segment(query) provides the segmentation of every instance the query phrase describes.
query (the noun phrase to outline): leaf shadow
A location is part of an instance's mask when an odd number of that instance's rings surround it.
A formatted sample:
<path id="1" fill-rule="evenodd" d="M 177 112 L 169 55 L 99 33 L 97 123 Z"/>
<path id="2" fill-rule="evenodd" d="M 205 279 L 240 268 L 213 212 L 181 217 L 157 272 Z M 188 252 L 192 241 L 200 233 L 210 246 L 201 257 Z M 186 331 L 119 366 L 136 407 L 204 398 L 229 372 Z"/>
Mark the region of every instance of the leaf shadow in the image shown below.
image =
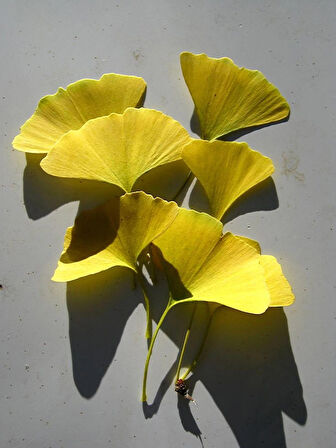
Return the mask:
<path id="1" fill-rule="evenodd" d="M 269 211 L 277 209 L 280 206 L 275 184 L 271 176 L 256 185 L 241 196 L 233 203 L 224 215 L 221 220 L 225 225 L 237 217 L 249 213 L 259 211 Z"/>
<path id="2" fill-rule="evenodd" d="M 155 197 L 160 197 L 166 200 L 171 201 L 177 194 L 184 185 L 188 177 L 190 170 L 181 159 L 173 162 L 155 168 L 141 176 L 136 182 L 133 188 L 134 191 L 141 190 Z"/>
<path id="3" fill-rule="evenodd" d="M 275 448 L 285 448 L 286 444 L 283 425 L 282 411 L 300 425 L 304 425 L 307 419 L 307 411 L 303 397 L 303 391 L 291 346 L 286 316 L 282 308 L 271 308 L 261 315 L 251 315 L 227 308 L 223 308 L 213 322 L 201 361 L 190 380 L 191 390 L 198 380 L 202 381 L 230 426 L 241 448 L 253 448 L 261 446 L 271 446 Z"/>
<path id="4" fill-rule="evenodd" d="M 195 106 L 190 120 L 190 127 L 191 131 L 197 135 L 201 138 L 201 129 L 199 119 L 196 110 Z"/>
<path id="5" fill-rule="evenodd" d="M 67 305 L 69 317 L 69 335 L 72 358 L 73 376 L 75 384 L 80 394 L 87 399 L 91 398 L 97 391 L 102 380 L 114 357 L 128 319 L 140 302 L 140 293 L 132 288 L 132 272 L 125 268 L 113 268 L 103 272 L 67 283 Z"/>
<path id="6" fill-rule="evenodd" d="M 272 177 L 269 177 L 256 185 L 241 196 L 231 205 L 222 218 L 221 221 L 226 224 L 239 216 L 249 213 L 259 211 L 268 211 L 277 209 L 279 206 L 279 201 L 274 181 L 273 181 Z M 189 207 L 200 212 L 205 212 L 211 214 L 210 206 L 203 187 L 197 179 L 189 197 Z"/>
<path id="7" fill-rule="evenodd" d="M 187 381 L 189 392 L 197 400 L 197 382 L 201 380 L 231 428 L 241 448 L 253 448 L 261 446 L 271 446 L 275 448 L 286 448 L 282 412 L 300 425 L 304 425 L 307 419 L 307 411 L 303 396 L 303 390 L 291 346 L 286 316 L 282 308 L 269 308 L 263 315 L 254 315 L 237 311 L 223 306 L 218 310 L 211 324 L 203 353 L 191 376 Z M 191 311 L 191 304 L 184 304 L 174 308 L 162 326 L 162 330 L 180 348 Z M 199 303 L 183 363 L 186 368 L 192 361 L 199 348 L 209 317 L 209 305 Z M 177 403 L 182 425 L 186 430 L 201 440 L 202 432 L 195 419 L 191 408 L 193 404 L 182 397 L 178 396 Z M 163 396 L 170 388 L 173 393 L 173 378 L 172 371 L 175 361 L 160 386 L 152 404 L 144 404 L 143 408 L 146 418 L 151 418 L 158 412 Z M 158 322 L 163 309 L 157 306 L 153 311 L 154 320 Z M 155 302 L 158 291 L 162 296 L 162 288 L 154 287 L 150 290 Z"/>
<path id="8" fill-rule="evenodd" d="M 30 154 L 26 153 L 26 160 L 27 163 L 24 171 L 23 180 L 23 190 L 24 202 L 27 214 L 32 220 L 37 220 L 49 214 L 58 208 L 70 202 L 79 201 L 79 212 L 96 206 L 105 202 L 113 196 L 119 196 L 124 193 L 122 189 L 114 185 L 98 181 L 64 178 L 52 176 L 43 171 L 39 164 L 45 154 Z M 138 190 L 142 190 L 154 196 L 158 196 L 168 200 L 172 199 L 187 179 L 189 170 L 182 161 L 177 161 L 153 169 L 139 178 L 132 191 Z"/>
<path id="9" fill-rule="evenodd" d="M 191 376 L 187 381 L 190 393 L 197 399 L 197 382 L 202 382 L 231 428 L 241 448 L 254 448 L 260 446 L 271 446 L 275 448 L 285 448 L 286 444 L 283 426 L 282 411 L 298 424 L 305 425 L 307 412 L 303 397 L 303 391 L 291 346 L 286 316 L 282 308 L 271 308 L 261 315 L 253 315 L 222 307 L 213 320 L 203 353 Z M 67 300 L 69 315 L 69 328 L 74 380 L 79 392 L 83 397 L 90 398 L 95 394 L 107 370 L 112 362 L 128 318 L 141 300 L 140 290 L 131 290 L 131 272 L 126 269 L 113 268 L 102 273 L 68 283 Z M 161 329 L 176 345 L 180 347 L 193 304 L 184 304 L 172 309 Z M 192 331 L 183 363 L 185 367 L 189 365 L 198 349 L 209 316 L 206 310 L 207 304 L 199 304 L 193 327 L 199 331 Z M 152 418 L 158 411 L 165 395 L 169 389 L 175 394 L 173 385 L 177 359 L 171 365 L 161 383 L 152 402 L 143 404 L 144 418 Z M 163 274 L 157 272 L 158 284 L 147 285 L 152 305 L 152 318 L 157 323 L 164 309 L 168 294 Z M 192 403 L 179 396 L 177 404 L 182 426 L 202 442 L 202 431 L 193 415 Z"/>
<path id="10" fill-rule="evenodd" d="M 286 316 L 282 308 L 269 309 L 262 316 L 254 316 L 223 307 L 213 324 L 201 359 L 193 374 L 187 382 L 190 393 L 197 400 L 196 382 L 201 381 L 208 391 L 231 428 L 241 448 L 253 448 L 261 446 L 271 446 L 275 448 L 286 448 L 282 411 L 300 425 L 304 425 L 307 419 L 307 411 L 303 396 L 303 391 L 291 346 Z M 193 404 L 179 396 L 178 408 L 182 424 L 185 430 L 197 437 L 201 436 L 202 432 L 195 419 L 191 408 Z M 170 321 L 163 329 L 170 338 L 174 337 L 174 323 Z M 194 343 L 190 350 L 195 353 Z"/>
<path id="11" fill-rule="evenodd" d="M 162 380 L 158 388 L 154 399 L 151 404 L 144 402 L 142 404 L 143 412 L 146 419 L 151 418 L 157 413 L 161 404 L 163 398 L 166 393 L 173 383 L 176 370 L 177 366 L 177 359 L 171 366 Z"/>
<path id="12" fill-rule="evenodd" d="M 121 189 L 113 185 L 102 182 L 74 179 L 69 179 L 51 176 L 44 172 L 40 166 L 40 162 L 45 155 L 27 153 L 26 158 L 27 164 L 24 171 L 23 180 L 23 191 L 25 208 L 30 219 L 37 220 L 49 214 L 61 206 L 74 201 L 80 201 L 80 206 L 81 210 L 93 207 L 108 200 L 112 196 L 118 196 L 122 193 Z"/>

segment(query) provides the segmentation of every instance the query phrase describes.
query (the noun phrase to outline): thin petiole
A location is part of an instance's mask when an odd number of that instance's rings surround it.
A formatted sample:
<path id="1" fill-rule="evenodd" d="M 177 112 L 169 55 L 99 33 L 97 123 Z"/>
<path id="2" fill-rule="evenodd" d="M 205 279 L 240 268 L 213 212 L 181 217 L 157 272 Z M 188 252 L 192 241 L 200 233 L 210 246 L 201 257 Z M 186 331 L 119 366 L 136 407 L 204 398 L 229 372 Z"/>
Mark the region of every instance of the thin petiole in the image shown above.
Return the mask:
<path id="1" fill-rule="evenodd" d="M 143 277 L 141 272 L 137 271 L 137 277 L 143 294 L 145 306 L 146 314 L 146 330 L 145 335 L 146 339 L 151 339 L 152 335 L 152 322 L 150 310 L 150 303 L 145 286 Z"/>
<path id="2" fill-rule="evenodd" d="M 156 338 L 160 328 L 165 318 L 168 313 L 177 302 L 173 301 L 170 296 L 167 306 L 162 315 L 157 325 L 150 342 L 146 359 L 144 370 L 143 380 L 142 393 L 142 400 L 143 402 L 147 401 L 147 395 L 146 390 L 147 380 L 148 370 L 149 364 L 153 349 Z"/>
<path id="3" fill-rule="evenodd" d="M 193 310 L 191 314 L 190 320 L 185 335 L 183 345 L 181 349 L 176 375 L 176 381 L 180 378 L 180 374 L 181 366 L 186 347 L 190 334 L 191 328 L 195 314 L 197 307 L 197 302 L 195 302 L 193 306 Z"/>
<path id="4" fill-rule="evenodd" d="M 203 337 L 201 344 L 197 353 L 193 361 L 188 368 L 181 378 L 183 380 L 185 380 L 191 371 L 194 369 L 198 362 L 204 348 L 207 338 L 209 331 L 210 326 L 212 322 L 214 316 L 217 310 L 222 307 L 217 307 L 211 314 L 208 321 Z"/>
<path id="5" fill-rule="evenodd" d="M 146 391 L 148 370 L 149 364 L 151 358 L 154 345 L 159 331 L 169 311 L 175 306 L 179 304 L 185 303 L 189 303 L 193 300 L 187 299 L 175 300 L 170 296 L 166 307 L 159 321 L 151 339 L 145 363 L 143 379 L 142 394 L 142 400 L 143 402 L 147 401 L 147 395 Z M 216 311 L 220 308 L 220 306 L 211 313 L 203 338 L 201 345 L 197 354 L 194 360 L 190 366 L 184 374 L 181 379 L 184 380 L 190 372 L 196 365 L 202 353 L 213 317 Z M 192 320 L 194 317 L 195 308 L 194 308 L 184 342 L 180 357 L 178 371 L 180 369 L 182 361 L 184 351 L 189 337 Z"/>

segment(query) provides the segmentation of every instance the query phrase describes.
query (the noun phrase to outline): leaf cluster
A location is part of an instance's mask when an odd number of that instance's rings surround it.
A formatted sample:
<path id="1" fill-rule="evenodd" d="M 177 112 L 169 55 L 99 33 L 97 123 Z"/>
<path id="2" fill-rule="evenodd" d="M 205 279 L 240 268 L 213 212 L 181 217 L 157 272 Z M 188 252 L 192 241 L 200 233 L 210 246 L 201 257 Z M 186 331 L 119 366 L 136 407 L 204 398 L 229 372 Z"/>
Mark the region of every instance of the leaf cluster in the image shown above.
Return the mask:
<path id="1" fill-rule="evenodd" d="M 13 145 L 19 151 L 45 154 L 40 167 L 51 176 L 99 181 L 120 187 L 120 195 L 112 197 L 105 203 L 78 215 L 73 226 L 66 230 L 63 250 L 53 277 L 54 281 L 67 282 L 118 266 L 128 268 L 134 272 L 143 288 L 147 319 L 146 335 L 150 342 L 145 368 L 142 400 L 146 400 L 146 381 L 149 362 L 157 334 L 168 312 L 178 304 L 205 302 L 212 306 L 227 306 L 244 312 L 262 314 L 269 306 L 289 306 L 294 300 L 294 296 L 277 260 L 271 256 L 262 254 L 258 243 L 247 238 L 223 232 L 222 218 L 235 201 L 250 189 L 270 176 L 275 171 L 271 159 L 252 149 L 247 143 L 225 141 L 225 136 L 236 130 L 277 122 L 289 116 L 289 106 L 276 87 L 271 84 L 260 71 L 239 67 L 229 58 L 214 59 L 203 54 L 197 55 L 186 52 L 180 56 L 183 75 L 193 100 L 201 131 L 201 139 L 194 139 L 177 121 L 160 111 L 142 107 L 147 83 L 140 77 L 105 73 L 99 80 L 83 79 L 58 90 L 56 94 L 42 97 L 34 113 L 21 128 L 19 135 L 14 138 Z M 182 163 L 188 176 L 195 176 L 202 186 L 209 202 L 210 214 L 202 213 L 180 207 L 174 202 L 139 191 L 139 183 L 146 174 L 159 167 L 175 163 Z M 150 301 L 147 295 L 141 264 L 144 254 L 166 273 L 170 289 L 170 300 L 152 336 L 151 331 Z M 191 320 L 184 342 L 177 374 L 178 380 L 182 358 L 191 327 Z"/>

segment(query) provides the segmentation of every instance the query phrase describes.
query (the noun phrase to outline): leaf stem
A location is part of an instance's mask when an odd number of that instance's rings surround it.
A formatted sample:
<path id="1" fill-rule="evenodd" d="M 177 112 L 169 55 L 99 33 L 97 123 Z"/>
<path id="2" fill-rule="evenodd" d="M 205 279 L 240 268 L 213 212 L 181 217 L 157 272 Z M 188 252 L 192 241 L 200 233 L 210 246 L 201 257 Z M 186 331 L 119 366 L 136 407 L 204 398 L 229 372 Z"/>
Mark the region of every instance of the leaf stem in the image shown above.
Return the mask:
<path id="1" fill-rule="evenodd" d="M 183 345 L 181 349 L 180 355 L 177 368 L 176 375 L 176 381 L 180 378 L 180 374 L 181 366 L 186 347 L 190 334 L 191 328 L 195 314 L 197 307 L 197 302 L 195 302 L 193 306 L 193 310 L 191 314 L 190 320 L 185 335 Z"/>
<path id="2" fill-rule="evenodd" d="M 148 370 L 149 364 L 153 349 L 156 338 L 160 328 L 165 318 L 168 313 L 173 307 L 177 302 L 175 301 L 170 297 L 169 298 L 168 303 L 166 308 L 163 313 L 157 325 L 150 342 L 146 359 L 144 370 L 143 380 L 142 393 L 142 400 L 143 402 L 147 401 L 147 395 L 146 390 L 147 380 Z"/>
<path id="3" fill-rule="evenodd" d="M 144 300 L 146 313 L 146 330 L 145 335 L 146 339 L 151 339 L 152 335 L 152 322 L 150 310 L 150 303 L 145 286 L 143 278 L 142 273 L 138 271 L 137 276 L 141 289 L 143 293 Z"/>
<path id="4" fill-rule="evenodd" d="M 203 337 L 201 344 L 197 353 L 193 361 L 188 368 L 181 378 L 183 380 L 185 380 L 189 374 L 195 367 L 196 366 L 203 351 L 207 338 L 209 331 L 210 326 L 212 322 L 214 315 L 219 308 L 222 308 L 219 306 L 213 311 L 212 312 L 209 318 Z"/>
<path id="5" fill-rule="evenodd" d="M 166 307 L 159 321 L 151 339 L 145 363 L 143 378 L 142 395 L 142 401 L 145 402 L 147 401 L 147 395 L 146 391 L 148 370 L 149 364 L 151 357 L 156 338 L 161 327 L 169 311 L 176 305 L 183 303 L 189 303 L 194 300 L 189 299 L 175 300 L 170 296 Z M 181 378 L 181 379 L 185 380 L 188 375 L 198 362 L 204 348 L 207 337 L 211 323 L 216 312 L 222 306 L 218 306 L 211 314 L 208 321 L 203 338 L 202 342 L 194 360 L 186 371 Z M 181 364 L 184 352 L 187 342 L 189 338 L 192 322 L 196 308 L 195 306 L 194 308 L 185 337 L 183 345 L 179 362 L 178 371 L 178 375 Z"/>

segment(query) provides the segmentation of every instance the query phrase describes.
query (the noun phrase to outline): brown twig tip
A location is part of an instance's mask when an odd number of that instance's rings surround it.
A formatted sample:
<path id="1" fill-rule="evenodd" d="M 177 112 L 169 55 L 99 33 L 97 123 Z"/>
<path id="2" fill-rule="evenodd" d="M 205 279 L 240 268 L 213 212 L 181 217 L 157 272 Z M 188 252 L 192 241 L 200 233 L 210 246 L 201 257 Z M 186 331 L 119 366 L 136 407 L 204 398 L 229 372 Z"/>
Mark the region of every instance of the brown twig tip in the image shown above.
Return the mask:
<path id="1" fill-rule="evenodd" d="M 184 380 L 182 379 L 178 379 L 175 384 L 175 391 L 182 396 L 197 405 L 196 401 L 194 400 L 192 396 L 188 394 L 188 389 L 186 384 Z"/>

